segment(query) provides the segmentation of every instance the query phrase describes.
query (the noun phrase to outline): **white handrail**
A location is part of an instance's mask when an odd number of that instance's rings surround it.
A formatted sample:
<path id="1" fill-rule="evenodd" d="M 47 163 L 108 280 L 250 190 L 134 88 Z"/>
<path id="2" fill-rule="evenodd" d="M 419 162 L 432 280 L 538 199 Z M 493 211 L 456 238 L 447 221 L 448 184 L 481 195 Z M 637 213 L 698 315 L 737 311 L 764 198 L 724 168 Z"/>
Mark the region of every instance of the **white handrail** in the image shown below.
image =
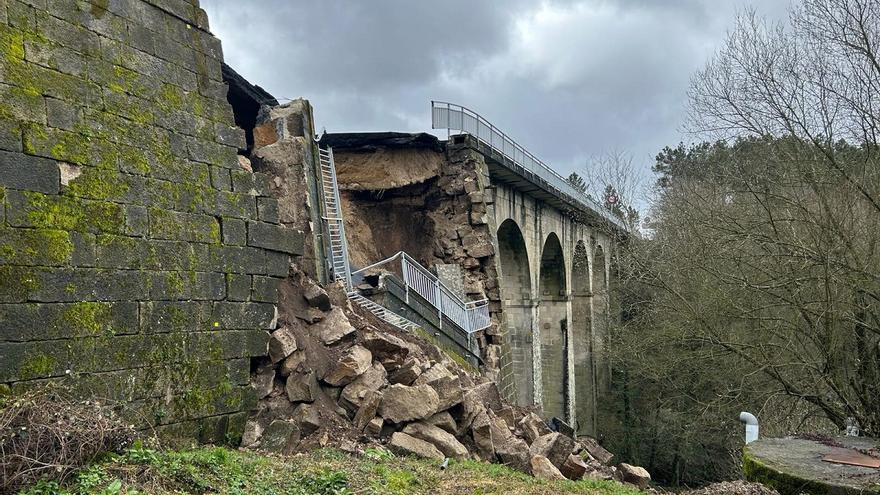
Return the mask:
<path id="1" fill-rule="evenodd" d="M 432 129 L 458 130 L 473 136 L 477 139 L 524 169 L 540 177 L 557 191 L 551 191 L 565 194 L 618 227 L 626 231 L 626 226 L 621 220 L 603 208 L 592 198 L 574 187 L 562 176 L 476 112 L 460 105 L 439 101 L 432 101 Z"/>
<path id="2" fill-rule="evenodd" d="M 437 277 L 405 252 L 401 251 L 392 256 L 354 272 L 355 275 L 400 259 L 402 276 L 408 304 L 409 291 L 413 291 L 437 310 L 441 327 L 444 316 L 469 334 L 490 327 L 490 320 L 488 309 L 488 299 L 483 299 L 476 301 L 463 301 Z"/>

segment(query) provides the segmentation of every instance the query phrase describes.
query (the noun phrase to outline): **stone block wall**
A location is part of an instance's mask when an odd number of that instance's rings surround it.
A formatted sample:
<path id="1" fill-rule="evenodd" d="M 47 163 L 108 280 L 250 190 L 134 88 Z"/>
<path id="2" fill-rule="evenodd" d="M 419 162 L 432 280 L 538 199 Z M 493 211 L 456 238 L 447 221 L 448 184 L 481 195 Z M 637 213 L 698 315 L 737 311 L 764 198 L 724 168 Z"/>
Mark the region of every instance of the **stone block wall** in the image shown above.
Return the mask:
<path id="1" fill-rule="evenodd" d="M 278 284 L 288 273 L 290 254 L 303 254 L 303 234 L 280 225 L 277 201 L 269 196 L 269 177 L 239 169 L 237 151 L 245 147 L 243 131 L 235 127 L 221 76 L 222 53 L 219 41 L 209 33 L 206 15 L 193 0 L 0 0 L 0 393 L 16 394 L 42 382 L 58 381 L 84 394 L 125 400 L 124 414 L 141 427 L 153 426 L 170 437 L 219 442 L 240 435 L 248 409 L 254 402 L 249 382 L 250 357 L 266 354 L 268 330 L 275 324 Z"/>

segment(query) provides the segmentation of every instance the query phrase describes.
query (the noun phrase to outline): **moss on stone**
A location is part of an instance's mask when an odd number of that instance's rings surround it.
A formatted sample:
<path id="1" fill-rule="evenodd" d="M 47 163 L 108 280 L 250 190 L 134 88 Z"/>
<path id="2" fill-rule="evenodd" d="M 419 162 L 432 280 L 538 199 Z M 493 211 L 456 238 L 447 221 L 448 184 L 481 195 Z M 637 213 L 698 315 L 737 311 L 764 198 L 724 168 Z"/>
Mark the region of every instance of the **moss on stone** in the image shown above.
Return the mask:
<path id="1" fill-rule="evenodd" d="M 3 29 L 0 38 L 0 49 L 4 58 L 7 63 L 14 64 L 22 62 L 25 56 L 24 43 L 24 36 L 22 32 L 7 29 Z"/>
<path id="2" fill-rule="evenodd" d="M 185 282 L 178 272 L 170 272 L 167 277 L 166 285 L 169 295 L 173 297 L 178 297 L 184 294 L 185 286 Z M 170 311 L 174 310 L 176 314 L 172 314 L 172 325 L 177 328 L 179 321 L 175 317 L 180 318 L 182 315 L 178 308 L 170 308 Z"/>
<path id="3" fill-rule="evenodd" d="M 31 267 L 27 267 L 11 265 L 4 265 L 0 267 L 0 301 L 5 300 L 11 300 L 15 301 L 28 299 L 27 298 L 30 293 L 39 289 L 39 283 L 34 271 Z"/>
<path id="4" fill-rule="evenodd" d="M 132 147 L 123 147 L 120 152 L 120 159 L 124 165 L 144 175 L 148 175 L 151 169 L 148 159 L 143 151 Z"/>
<path id="5" fill-rule="evenodd" d="M 61 316 L 61 323 L 68 326 L 71 332 L 77 336 L 97 336 L 103 333 L 106 328 L 112 334 L 112 328 L 110 324 L 111 318 L 111 306 L 109 303 L 97 302 L 78 302 L 65 309 Z"/>
<path id="6" fill-rule="evenodd" d="M 114 203 L 98 201 L 82 201 L 72 197 L 64 196 L 54 196 L 31 192 L 25 192 L 28 202 L 27 207 L 27 217 L 32 226 L 43 229 L 73 230 L 111 233 L 122 232 L 124 225 L 124 211 L 121 205 Z"/>
<path id="7" fill-rule="evenodd" d="M 28 356 L 24 361 L 19 370 L 19 374 L 22 379 L 28 379 L 48 376 L 51 375 L 57 363 L 55 358 L 44 353 L 37 353 Z"/>
<path id="8" fill-rule="evenodd" d="M 120 199 L 128 192 L 129 188 L 128 184 L 122 179 L 119 172 L 107 169 L 87 167 L 83 169 L 81 175 L 69 183 L 66 193 L 78 197 L 103 200 L 116 200 Z"/>
<path id="9" fill-rule="evenodd" d="M 843 495 L 867 493 L 880 494 L 880 491 L 867 492 L 840 486 L 834 486 L 815 480 L 810 480 L 798 477 L 775 468 L 750 454 L 749 450 L 746 446 L 743 450 L 743 475 L 746 480 L 760 483 L 776 490 L 782 495 L 797 495 L 801 494 L 820 495 Z"/>
<path id="10" fill-rule="evenodd" d="M 83 210 L 77 202 L 67 198 L 50 196 L 34 192 L 26 192 L 25 195 L 28 201 L 27 210 L 27 216 L 30 223 L 36 228 L 68 230 L 77 230 L 83 218 Z"/>
<path id="11" fill-rule="evenodd" d="M 158 102 L 160 107 L 164 110 L 169 111 L 178 111 L 183 109 L 185 100 L 182 90 L 171 84 L 165 83 L 159 93 L 160 101 Z"/>

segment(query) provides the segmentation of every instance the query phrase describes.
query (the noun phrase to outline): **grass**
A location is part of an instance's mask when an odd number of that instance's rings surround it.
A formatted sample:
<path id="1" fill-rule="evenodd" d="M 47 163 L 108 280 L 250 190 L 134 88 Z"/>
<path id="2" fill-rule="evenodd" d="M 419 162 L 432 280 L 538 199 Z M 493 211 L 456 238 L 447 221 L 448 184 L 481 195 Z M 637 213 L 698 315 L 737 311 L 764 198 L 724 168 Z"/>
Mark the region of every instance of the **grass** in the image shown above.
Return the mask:
<path id="1" fill-rule="evenodd" d="M 448 470 L 440 470 L 438 463 L 403 457 L 396 457 L 384 450 L 368 449 L 363 456 L 355 456 L 332 450 L 318 450 L 309 454 L 290 457 L 272 456 L 218 447 L 209 447 L 180 451 L 160 451 L 136 446 L 122 455 L 110 455 L 81 471 L 63 486 L 50 482 L 41 482 L 23 491 L 19 495 L 42 495 L 47 494 L 70 495 L 199 494 L 332 495 L 379 494 L 401 495 L 422 494 L 570 494 L 635 495 L 636 490 L 617 483 L 600 481 L 556 482 L 538 480 L 500 465 L 471 461 L 451 462 Z"/>

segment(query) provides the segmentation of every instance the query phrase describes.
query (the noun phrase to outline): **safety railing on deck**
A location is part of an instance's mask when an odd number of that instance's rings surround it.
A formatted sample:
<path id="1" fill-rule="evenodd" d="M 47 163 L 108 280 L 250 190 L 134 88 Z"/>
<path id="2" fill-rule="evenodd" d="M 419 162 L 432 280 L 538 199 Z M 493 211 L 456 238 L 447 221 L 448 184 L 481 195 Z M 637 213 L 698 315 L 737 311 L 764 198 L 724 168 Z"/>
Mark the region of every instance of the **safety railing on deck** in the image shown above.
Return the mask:
<path id="1" fill-rule="evenodd" d="M 400 252 L 391 257 L 357 271 L 352 274 L 361 273 L 400 260 L 400 273 L 406 293 L 406 302 L 409 303 L 409 295 L 411 290 L 417 294 L 437 311 L 441 328 L 444 317 L 469 334 L 490 327 L 490 321 L 487 299 L 468 302 L 462 300 L 426 268 L 404 252 Z"/>
<path id="2" fill-rule="evenodd" d="M 561 193 L 572 198 L 619 228 L 625 229 L 624 223 L 587 195 L 574 187 L 563 177 L 477 113 L 465 107 L 448 102 L 432 101 L 432 129 L 458 130 L 473 136 L 496 152 L 507 158 L 526 171 L 539 177 L 556 191 L 549 191 L 555 194 Z"/>

